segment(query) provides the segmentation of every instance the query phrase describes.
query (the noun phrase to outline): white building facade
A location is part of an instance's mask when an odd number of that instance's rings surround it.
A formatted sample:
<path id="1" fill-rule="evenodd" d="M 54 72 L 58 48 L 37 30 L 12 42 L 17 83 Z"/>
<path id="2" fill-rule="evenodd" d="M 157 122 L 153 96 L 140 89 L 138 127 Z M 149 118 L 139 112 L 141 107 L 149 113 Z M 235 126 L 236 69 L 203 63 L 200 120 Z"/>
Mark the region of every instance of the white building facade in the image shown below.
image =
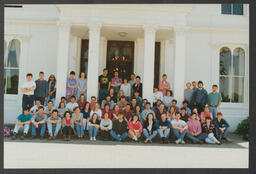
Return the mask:
<path id="1" fill-rule="evenodd" d="M 249 5 L 233 6 L 224 6 L 220 4 L 191 4 L 187 5 L 170 4 L 153 5 L 25 5 L 21 8 L 5 8 L 5 31 L 4 35 L 5 63 L 4 123 L 11 123 L 22 110 L 22 97 L 21 86 L 27 73 L 32 72 L 36 81 L 40 70 L 44 72 L 47 80 L 50 74 L 55 74 L 57 81 L 56 101 L 66 94 L 66 81 L 70 71 L 75 71 L 77 78 L 81 71 L 85 71 L 87 75 L 87 89 L 88 99 L 92 96 L 98 96 L 98 78 L 104 68 L 115 68 L 113 61 L 115 57 L 123 57 L 127 62 L 123 68 L 125 72 L 133 72 L 141 77 L 143 84 L 143 97 L 152 102 L 153 86 L 161 80 L 162 74 L 167 74 L 175 98 L 181 103 L 184 98 L 184 91 L 186 82 L 203 80 L 206 91 L 211 92 L 212 84 L 217 84 L 222 95 L 223 101 L 220 109 L 231 126 L 231 130 L 235 130 L 237 124 L 249 115 L 249 10 Z"/>

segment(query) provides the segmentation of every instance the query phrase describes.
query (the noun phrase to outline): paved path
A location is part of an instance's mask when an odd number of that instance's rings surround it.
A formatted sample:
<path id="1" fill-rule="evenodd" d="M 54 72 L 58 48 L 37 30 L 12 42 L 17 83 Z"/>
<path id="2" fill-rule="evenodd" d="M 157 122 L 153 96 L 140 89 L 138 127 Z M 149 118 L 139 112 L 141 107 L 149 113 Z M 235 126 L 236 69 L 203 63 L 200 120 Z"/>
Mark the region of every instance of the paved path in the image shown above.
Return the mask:
<path id="1" fill-rule="evenodd" d="M 224 144 L 220 146 L 214 145 L 177 145 L 173 144 L 163 145 L 156 144 L 148 145 L 142 145 L 131 143 L 127 143 L 123 144 L 119 143 L 112 143 L 101 145 L 85 141 L 86 143 L 81 144 L 67 143 L 54 143 L 45 141 L 44 143 L 36 142 L 4 141 L 4 167 L 7 168 L 211 168 L 248 168 L 248 142 L 242 142 L 236 143 L 236 146 L 232 145 Z"/>

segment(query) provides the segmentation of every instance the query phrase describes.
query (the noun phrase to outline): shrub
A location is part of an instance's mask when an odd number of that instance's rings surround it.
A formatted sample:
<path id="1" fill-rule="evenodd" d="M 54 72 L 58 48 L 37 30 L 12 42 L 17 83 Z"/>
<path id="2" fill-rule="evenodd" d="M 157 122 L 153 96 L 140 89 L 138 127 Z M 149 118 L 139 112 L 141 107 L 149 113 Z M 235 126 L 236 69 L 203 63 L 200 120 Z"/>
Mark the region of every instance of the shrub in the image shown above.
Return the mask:
<path id="1" fill-rule="evenodd" d="M 238 124 L 237 128 L 235 132 L 236 133 L 240 135 L 244 135 L 243 136 L 244 139 L 248 139 L 249 125 L 249 117 L 245 118 L 247 119 L 242 120 L 242 122 Z"/>

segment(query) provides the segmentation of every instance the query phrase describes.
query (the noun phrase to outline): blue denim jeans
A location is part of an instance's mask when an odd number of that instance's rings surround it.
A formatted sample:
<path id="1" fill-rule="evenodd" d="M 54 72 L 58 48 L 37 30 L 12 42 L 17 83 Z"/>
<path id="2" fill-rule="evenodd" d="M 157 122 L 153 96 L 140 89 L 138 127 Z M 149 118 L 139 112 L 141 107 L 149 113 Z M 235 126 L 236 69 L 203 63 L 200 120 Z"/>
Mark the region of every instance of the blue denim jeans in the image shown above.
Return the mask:
<path id="1" fill-rule="evenodd" d="M 88 128 L 89 136 L 92 137 L 96 137 L 98 132 L 98 129 L 94 126 L 89 126 Z"/>
<path id="2" fill-rule="evenodd" d="M 36 129 L 40 130 L 40 136 L 44 136 L 46 128 L 46 123 L 42 124 L 40 124 L 39 123 L 38 128 L 35 127 L 33 123 L 32 124 L 32 136 L 36 136 L 36 130 L 38 130 Z"/>
<path id="3" fill-rule="evenodd" d="M 216 107 L 212 107 L 211 105 L 210 110 L 211 114 L 212 112 L 213 118 L 214 119 L 215 119 L 217 114 L 218 110 Z"/>
<path id="4" fill-rule="evenodd" d="M 128 136 L 128 133 L 126 132 L 124 132 L 119 138 L 116 133 L 116 131 L 115 133 L 112 129 L 110 133 L 110 134 L 115 140 L 120 141 L 124 139 Z"/>
<path id="5" fill-rule="evenodd" d="M 99 89 L 99 99 L 100 101 L 104 100 L 106 96 L 108 93 L 108 89 Z"/>
<path id="6" fill-rule="evenodd" d="M 156 130 L 151 133 L 151 135 L 149 135 L 148 130 L 144 128 L 143 131 L 143 133 L 147 140 L 151 140 L 157 135 L 157 131 Z"/>
<path id="7" fill-rule="evenodd" d="M 56 126 L 53 126 L 53 123 L 47 123 L 48 132 L 50 136 L 54 136 L 52 135 L 57 136 L 59 131 L 61 127 L 61 122 L 59 123 L 57 123 Z"/>
<path id="8" fill-rule="evenodd" d="M 21 127 L 17 124 L 15 124 L 15 127 L 13 133 L 16 134 L 19 132 L 19 129 L 23 129 L 23 134 L 27 134 L 28 133 L 30 124 L 25 124 L 24 123 L 23 128 L 19 128 Z"/>
<path id="9" fill-rule="evenodd" d="M 201 135 L 195 136 L 190 135 L 192 134 L 187 133 L 187 137 L 192 140 L 192 141 L 196 143 L 200 140 L 204 140 L 207 136 L 207 134 L 203 133 L 199 134 Z"/>
<path id="10" fill-rule="evenodd" d="M 217 140 L 218 141 L 214 135 L 215 134 L 212 133 L 208 134 L 209 135 L 205 138 L 205 142 L 211 144 L 216 144 Z"/>
<path id="11" fill-rule="evenodd" d="M 216 136 L 218 137 L 220 135 L 223 137 L 221 138 L 226 138 L 228 131 L 229 128 L 227 128 L 223 131 L 225 132 L 223 133 L 217 128 L 215 128 Z"/>
<path id="12" fill-rule="evenodd" d="M 77 135 L 82 135 L 83 137 L 84 133 L 83 125 L 81 126 L 77 124 L 75 124 L 75 127 Z"/>
<path id="13" fill-rule="evenodd" d="M 175 137 L 178 139 L 184 140 L 184 138 L 186 134 L 187 130 L 185 130 L 181 133 L 180 134 L 178 129 L 173 129 L 173 131 L 172 131 Z"/>
<path id="14" fill-rule="evenodd" d="M 163 130 L 159 128 L 158 130 L 157 130 L 161 138 L 165 137 L 166 139 L 168 137 L 170 132 L 170 128 L 166 128 L 163 132 Z"/>

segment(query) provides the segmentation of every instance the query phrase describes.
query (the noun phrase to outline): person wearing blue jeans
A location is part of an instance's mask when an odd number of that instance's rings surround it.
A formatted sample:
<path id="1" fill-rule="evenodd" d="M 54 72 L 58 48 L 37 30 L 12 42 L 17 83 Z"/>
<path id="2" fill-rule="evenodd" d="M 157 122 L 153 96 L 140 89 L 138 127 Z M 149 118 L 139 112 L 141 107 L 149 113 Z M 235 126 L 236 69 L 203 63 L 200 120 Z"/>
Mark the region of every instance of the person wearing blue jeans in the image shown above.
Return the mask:
<path id="1" fill-rule="evenodd" d="M 97 113 L 93 113 L 92 117 L 91 118 L 88 123 L 88 129 L 90 140 L 91 142 L 92 140 L 96 141 L 96 137 L 99 129 L 100 127 L 100 121 L 99 121 Z"/>
<path id="2" fill-rule="evenodd" d="M 174 136 L 178 139 L 174 142 L 177 144 L 181 143 L 184 144 L 185 144 L 184 138 L 186 134 L 188 126 L 187 126 L 186 122 L 180 119 L 181 115 L 181 113 L 180 112 L 176 112 L 175 115 L 175 119 L 171 121 L 172 127 L 174 129 L 172 129 Z"/>
<path id="3" fill-rule="evenodd" d="M 52 115 L 47 119 L 47 125 L 49 136 L 49 138 L 47 139 L 51 140 L 55 140 L 61 127 L 61 119 L 58 115 L 58 109 L 57 111 L 56 109 L 52 111 Z"/>
<path id="4" fill-rule="evenodd" d="M 46 124 L 47 116 L 48 115 L 44 114 L 44 108 L 43 106 L 39 106 L 38 108 L 38 112 L 32 117 L 32 138 L 35 138 L 36 135 L 36 131 L 37 129 L 40 130 L 40 137 L 43 138 L 45 133 L 46 128 Z"/>
<path id="5" fill-rule="evenodd" d="M 99 95 L 99 99 L 100 103 L 101 103 L 103 99 L 107 96 L 109 87 L 110 87 L 110 78 L 108 76 L 108 69 L 104 68 L 103 70 L 103 74 L 99 76 L 98 81 Z"/>
<path id="6" fill-rule="evenodd" d="M 222 99 L 221 95 L 218 91 L 217 93 L 218 86 L 217 85 L 213 85 L 212 87 L 212 91 L 208 96 L 208 106 L 210 106 L 210 111 L 212 114 L 213 115 L 213 119 L 215 119 L 218 111 L 219 106 L 220 107 Z"/>
<path id="7" fill-rule="evenodd" d="M 82 139 L 84 134 L 83 125 L 83 115 L 80 111 L 80 109 L 78 105 L 77 107 L 75 107 L 73 111 L 74 111 L 72 118 L 74 123 L 74 126 L 76 130 L 76 133 L 78 137 L 78 139 Z"/>
<path id="8" fill-rule="evenodd" d="M 24 138 L 27 134 L 29 130 L 29 126 L 31 122 L 32 116 L 29 112 L 30 110 L 30 108 L 26 106 L 27 107 L 24 107 L 23 113 L 19 115 L 15 121 L 15 125 L 13 133 L 12 139 L 16 139 L 16 135 L 18 134 L 20 128 L 23 129 L 23 136 L 22 134 L 20 138 L 23 139 L 24 139 Z"/>
<path id="9" fill-rule="evenodd" d="M 112 129 L 110 133 L 110 134 L 114 139 L 118 141 L 122 141 L 128 136 L 127 129 L 127 123 L 123 118 L 123 113 L 118 113 L 118 119 L 116 119 L 113 123 Z"/>
<path id="10" fill-rule="evenodd" d="M 164 112 L 161 114 L 161 118 L 159 121 L 158 119 L 155 126 L 162 140 L 160 143 L 166 143 L 167 145 L 168 141 L 166 141 L 166 140 L 169 135 L 171 126 L 171 123 L 168 119 L 167 121 L 167 116 L 166 112 Z"/>
<path id="11" fill-rule="evenodd" d="M 146 138 L 147 139 L 143 142 L 147 143 L 149 140 L 151 144 L 152 143 L 152 139 L 157 135 L 157 132 L 154 119 L 153 119 L 154 117 L 152 113 L 148 113 L 146 119 L 146 120 L 143 125 L 143 133 Z"/>
<path id="12" fill-rule="evenodd" d="M 220 135 L 221 137 L 222 140 L 227 140 L 227 136 L 228 130 L 230 126 L 226 120 L 222 118 L 223 116 L 224 115 L 220 112 L 217 113 L 217 118 L 214 119 L 213 122 L 215 126 L 215 133 L 217 138 L 219 138 Z"/>

